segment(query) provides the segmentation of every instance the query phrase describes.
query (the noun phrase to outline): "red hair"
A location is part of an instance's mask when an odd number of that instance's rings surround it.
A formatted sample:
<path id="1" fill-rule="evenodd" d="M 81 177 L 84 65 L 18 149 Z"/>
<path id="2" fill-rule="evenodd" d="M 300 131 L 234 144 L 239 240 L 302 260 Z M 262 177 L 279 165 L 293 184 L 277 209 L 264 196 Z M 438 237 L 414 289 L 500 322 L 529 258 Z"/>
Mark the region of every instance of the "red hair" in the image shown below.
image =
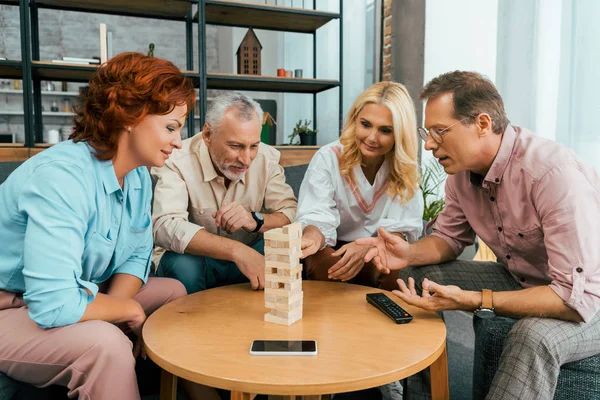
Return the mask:
<path id="1" fill-rule="evenodd" d="M 183 75 L 175 65 L 166 60 L 147 56 L 141 53 L 127 52 L 113 57 L 96 71 L 89 82 L 89 86 L 79 105 L 75 106 L 74 130 L 70 137 L 75 142 L 88 142 L 96 151 L 96 157 L 101 160 L 110 160 L 116 155 L 119 134 L 129 126 L 135 126 L 148 115 L 157 114 L 162 115 L 170 113 L 176 106 L 187 105 L 187 112 L 193 109 L 196 99 L 196 94 L 191 80 Z"/>

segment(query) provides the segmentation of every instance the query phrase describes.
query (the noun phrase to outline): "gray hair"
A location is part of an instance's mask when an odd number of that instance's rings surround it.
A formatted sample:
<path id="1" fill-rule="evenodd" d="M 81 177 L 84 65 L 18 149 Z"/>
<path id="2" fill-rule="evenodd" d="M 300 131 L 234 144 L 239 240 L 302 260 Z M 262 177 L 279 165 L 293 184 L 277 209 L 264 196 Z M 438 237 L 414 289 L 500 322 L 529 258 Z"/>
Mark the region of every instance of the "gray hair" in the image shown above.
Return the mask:
<path id="1" fill-rule="evenodd" d="M 239 92 L 226 92 L 217 96 L 211 101 L 206 114 L 206 123 L 209 124 L 213 132 L 217 133 L 222 122 L 223 116 L 230 108 L 235 108 L 237 112 L 236 117 L 241 120 L 246 121 L 251 120 L 255 113 L 258 117 L 259 125 L 262 125 L 263 111 L 261 107 L 258 103 L 248 96 Z"/>

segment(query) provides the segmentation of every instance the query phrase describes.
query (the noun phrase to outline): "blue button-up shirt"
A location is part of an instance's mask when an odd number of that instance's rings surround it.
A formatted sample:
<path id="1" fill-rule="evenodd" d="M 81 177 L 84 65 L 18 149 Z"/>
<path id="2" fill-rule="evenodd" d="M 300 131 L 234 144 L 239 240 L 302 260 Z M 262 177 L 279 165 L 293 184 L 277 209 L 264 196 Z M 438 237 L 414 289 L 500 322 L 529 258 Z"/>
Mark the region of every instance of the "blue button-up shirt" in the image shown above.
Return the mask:
<path id="1" fill-rule="evenodd" d="M 28 307 L 29 316 L 42 328 L 58 327 L 75 323 L 81 319 L 89 303 L 93 301 L 98 291 L 98 284 L 118 273 L 130 274 L 146 281 L 148 275 L 151 251 L 153 246 L 150 211 L 152 187 L 148 171 L 145 167 L 136 168 L 125 176 L 123 191 L 120 187 L 111 161 L 99 161 L 94 157 L 92 148 L 87 143 L 67 141 L 56 145 L 28 160 L 13 172 L 0 187 L 0 289 L 23 294 L 23 298 Z"/>

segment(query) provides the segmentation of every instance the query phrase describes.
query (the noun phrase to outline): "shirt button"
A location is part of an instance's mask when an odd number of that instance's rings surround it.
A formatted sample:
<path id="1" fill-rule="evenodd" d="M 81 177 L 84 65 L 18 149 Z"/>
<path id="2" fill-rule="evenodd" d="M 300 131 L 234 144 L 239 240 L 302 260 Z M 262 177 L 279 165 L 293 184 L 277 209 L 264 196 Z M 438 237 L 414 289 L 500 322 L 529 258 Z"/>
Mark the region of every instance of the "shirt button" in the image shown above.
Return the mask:
<path id="1" fill-rule="evenodd" d="M 499 232 L 502 232 L 503 228 L 501 227 L 499 227 L 497 228 Z"/>
<path id="2" fill-rule="evenodd" d="M 491 202 L 495 201 L 495 197 L 491 196 L 493 197 L 490 197 L 490 201 L 493 201 Z"/>
<path id="3" fill-rule="evenodd" d="M 499 182 L 499 178 L 495 178 L 495 181 L 496 183 Z"/>
<path id="4" fill-rule="evenodd" d="M 518 236 L 522 238 L 525 236 L 521 233 L 518 233 Z"/>
<path id="5" fill-rule="evenodd" d="M 520 280 L 521 282 L 525 282 L 527 280 L 523 277 L 521 277 Z"/>
<path id="6" fill-rule="evenodd" d="M 583 269 L 580 267 L 579 267 L 575 270 L 579 273 L 583 272 Z"/>
<path id="7" fill-rule="evenodd" d="M 509 260 L 512 258 L 510 257 L 512 256 L 508 255 L 505 257 Z"/>

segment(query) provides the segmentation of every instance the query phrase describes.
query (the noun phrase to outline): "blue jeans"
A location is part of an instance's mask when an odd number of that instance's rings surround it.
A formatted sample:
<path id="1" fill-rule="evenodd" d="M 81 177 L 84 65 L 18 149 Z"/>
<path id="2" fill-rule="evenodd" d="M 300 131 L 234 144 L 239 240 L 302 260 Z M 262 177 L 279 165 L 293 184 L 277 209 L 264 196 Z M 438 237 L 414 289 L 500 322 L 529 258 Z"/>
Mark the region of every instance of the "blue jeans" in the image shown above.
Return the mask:
<path id="1" fill-rule="evenodd" d="M 160 261 L 157 272 L 159 277 L 167 277 L 176 279 L 182 282 L 189 294 L 208 289 L 227 285 L 248 282 L 248 278 L 243 275 L 234 262 L 216 259 L 204 256 L 199 256 L 188 254 L 183 254 L 167 251 L 163 256 Z M 261 238 L 249 245 L 253 249 L 264 255 L 264 240 Z"/>

